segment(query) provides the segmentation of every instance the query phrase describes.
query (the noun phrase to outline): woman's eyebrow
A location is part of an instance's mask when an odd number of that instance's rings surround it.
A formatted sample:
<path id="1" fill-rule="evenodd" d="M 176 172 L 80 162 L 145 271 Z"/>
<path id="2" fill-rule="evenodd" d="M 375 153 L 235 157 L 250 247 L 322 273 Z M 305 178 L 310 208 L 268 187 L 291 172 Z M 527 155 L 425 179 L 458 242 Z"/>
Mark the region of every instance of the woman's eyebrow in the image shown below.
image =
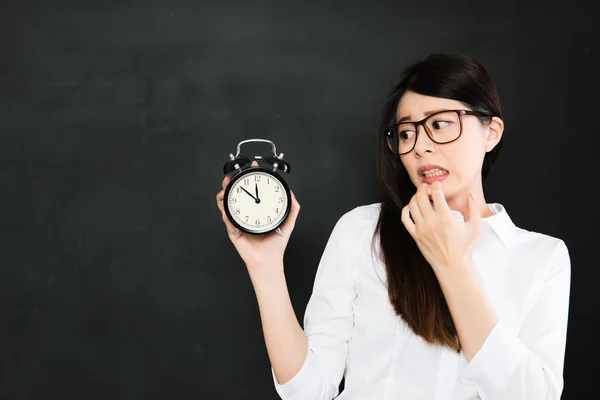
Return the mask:
<path id="1" fill-rule="evenodd" d="M 432 114 L 442 111 L 446 110 L 444 109 L 440 109 L 438 110 L 433 110 L 427 111 L 424 113 L 426 117 Z M 409 116 L 405 116 L 399 119 L 397 122 L 398 123 L 402 122 L 406 120 L 410 120 L 411 118 L 410 114 Z"/>

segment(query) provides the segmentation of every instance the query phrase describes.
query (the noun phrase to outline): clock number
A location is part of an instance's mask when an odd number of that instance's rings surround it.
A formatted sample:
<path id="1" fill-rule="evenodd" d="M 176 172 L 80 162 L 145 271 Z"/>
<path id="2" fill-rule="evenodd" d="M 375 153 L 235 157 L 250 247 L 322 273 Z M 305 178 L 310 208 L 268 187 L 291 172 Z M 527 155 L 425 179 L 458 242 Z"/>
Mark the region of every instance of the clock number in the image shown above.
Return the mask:
<path id="1" fill-rule="evenodd" d="M 275 210 L 277 214 L 279 213 L 278 210 L 278 208 L 275 209 L 277 210 Z"/>
<path id="2" fill-rule="evenodd" d="M 271 223 L 271 217 L 270 216 L 266 217 L 268 218 L 267 221 L 267 223 Z"/>
<path id="3" fill-rule="evenodd" d="M 236 214 L 239 215 L 240 213 L 240 209 L 238 209 L 240 208 L 236 209 Z"/>
<path id="4" fill-rule="evenodd" d="M 246 221 L 244 222 L 248 222 L 248 220 L 249 216 L 245 216 Z"/>
<path id="5" fill-rule="evenodd" d="M 283 203 L 283 197 L 279 197 L 278 201 L 279 203 Z"/>
<path id="6" fill-rule="evenodd" d="M 279 186 L 277 186 L 275 190 L 275 192 L 279 192 Z"/>
<path id="7" fill-rule="evenodd" d="M 255 175 L 255 182 L 259 182 L 261 178 L 261 176 L 259 175 Z"/>
<path id="8" fill-rule="evenodd" d="M 258 219 L 256 219 L 255 223 L 256 221 L 256 225 L 260 225 L 260 220 Z"/>
<path id="9" fill-rule="evenodd" d="M 267 184 L 271 183 L 270 182 L 269 178 L 267 178 Z"/>
<path id="10" fill-rule="evenodd" d="M 248 178 L 244 178 L 244 185 L 247 185 L 245 186 L 249 185 L 249 179 Z"/>
<path id="11" fill-rule="evenodd" d="M 238 186 L 236 189 L 236 194 L 240 194 L 241 192 L 241 188 Z"/>
<path id="12" fill-rule="evenodd" d="M 236 204 L 237 200 L 237 198 L 233 197 L 231 200 L 232 203 L 235 204 Z"/>

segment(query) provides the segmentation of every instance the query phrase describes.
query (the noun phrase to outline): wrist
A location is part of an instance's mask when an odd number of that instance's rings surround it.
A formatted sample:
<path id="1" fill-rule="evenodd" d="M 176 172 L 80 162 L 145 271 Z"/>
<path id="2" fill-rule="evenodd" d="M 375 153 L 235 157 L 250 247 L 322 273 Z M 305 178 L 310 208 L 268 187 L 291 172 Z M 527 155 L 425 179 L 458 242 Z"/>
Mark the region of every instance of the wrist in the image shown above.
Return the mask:
<path id="1" fill-rule="evenodd" d="M 283 262 L 277 262 L 269 265 L 266 264 L 258 266 L 247 266 L 248 271 L 250 279 L 254 285 L 271 284 L 280 280 L 284 275 Z"/>
<path id="2" fill-rule="evenodd" d="M 257 271 L 253 271 L 250 275 L 251 282 L 259 305 L 269 303 L 276 299 L 279 303 L 282 299 L 289 298 L 287 283 L 283 268 L 279 269 L 272 268 Z"/>
<path id="3" fill-rule="evenodd" d="M 467 282 L 470 282 L 476 278 L 471 267 L 470 263 L 461 263 L 461 264 L 453 266 L 442 268 L 439 269 L 437 275 L 439 282 L 443 289 L 446 286 L 453 286 L 463 284 Z"/>

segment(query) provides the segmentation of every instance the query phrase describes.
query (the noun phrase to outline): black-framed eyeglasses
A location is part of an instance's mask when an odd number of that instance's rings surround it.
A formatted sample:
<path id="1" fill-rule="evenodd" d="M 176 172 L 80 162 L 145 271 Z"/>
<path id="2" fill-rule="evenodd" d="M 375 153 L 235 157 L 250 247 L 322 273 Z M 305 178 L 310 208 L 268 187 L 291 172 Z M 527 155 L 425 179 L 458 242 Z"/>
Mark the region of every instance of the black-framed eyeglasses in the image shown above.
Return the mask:
<path id="1" fill-rule="evenodd" d="M 422 125 L 430 139 L 437 144 L 444 144 L 449 143 L 458 139 L 462 132 L 462 115 L 473 115 L 481 117 L 491 117 L 494 115 L 479 111 L 460 109 L 453 110 L 445 110 L 434 113 L 419 121 L 404 121 L 396 124 L 385 130 L 384 135 L 389 149 L 396 155 L 402 155 L 412 151 L 416 143 L 418 136 L 418 126 Z"/>

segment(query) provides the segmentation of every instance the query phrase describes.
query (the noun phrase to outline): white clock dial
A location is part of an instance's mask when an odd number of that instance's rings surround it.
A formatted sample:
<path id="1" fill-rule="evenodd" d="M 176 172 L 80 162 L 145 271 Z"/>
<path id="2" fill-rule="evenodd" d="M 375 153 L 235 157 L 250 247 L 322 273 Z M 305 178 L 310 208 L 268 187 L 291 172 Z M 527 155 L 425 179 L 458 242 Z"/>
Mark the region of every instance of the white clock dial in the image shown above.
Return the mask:
<path id="1" fill-rule="evenodd" d="M 266 231 L 278 224 L 286 215 L 286 210 L 288 206 L 288 201 L 286 191 L 283 183 L 278 179 L 272 175 L 261 171 L 246 173 L 232 184 L 227 200 L 228 207 L 232 216 L 238 224 L 250 230 L 261 231 Z M 258 204 L 255 198 L 257 198 L 261 201 Z M 258 190 L 258 198 L 256 195 Z"/>

